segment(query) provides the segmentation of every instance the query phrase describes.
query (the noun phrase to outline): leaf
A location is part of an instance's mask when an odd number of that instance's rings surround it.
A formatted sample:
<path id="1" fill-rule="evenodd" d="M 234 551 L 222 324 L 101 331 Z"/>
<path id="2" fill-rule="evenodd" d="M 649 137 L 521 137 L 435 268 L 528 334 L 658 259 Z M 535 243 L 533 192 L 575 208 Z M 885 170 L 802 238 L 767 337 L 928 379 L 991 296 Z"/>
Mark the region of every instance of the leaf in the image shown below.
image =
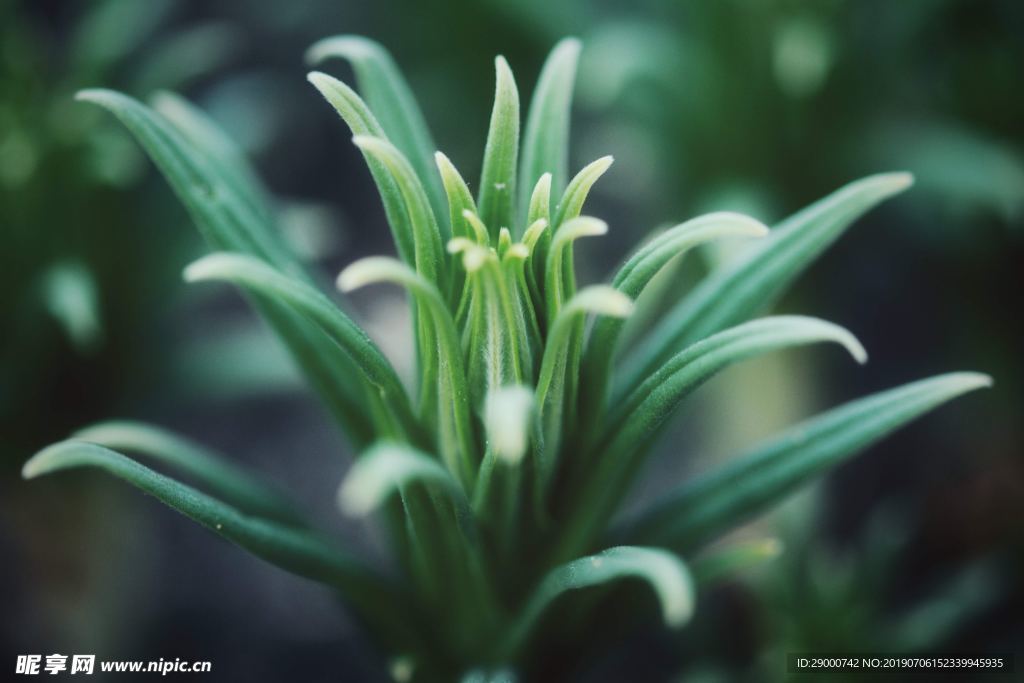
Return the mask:
<path id="1" fill-rule="evenodd" d="M 573 341 L 582 335 L 582 319 L 587 314 L 619 318 L 627 317 L 632 310 L 632 301 L 625 295 L 612 287 L 597 285 L 585 288 L 575 295 L 561 311 L 551 327 L 544 353 L 536 391 L 536 398 L 540 416 L 541 442 L 538 446 L 537 491 L 540 496 L 547 490 L 554 472 L 564 429 L 575 422 L 573 409 L 576 404 L 576 385 L 578 357 L 572 357 L 572 351 L 580 347 Z"/>
<path id="2" fill-rule="evenodd" d="M 382 126 L 387 138 L 407 157 L 417 176 L 426 183 L 426 190 L 435 216 L 443 216 L 445 205 L 444 192 L 431 164 L 433 152 L 437 149 L 423 115 L 411 90 L 388 51 L 378 43 L 362 36 L 342 35 L 319 40 L 306 53 L 307 63 L 316 64 L 332 57 L 344 58 L 350 62 L 355 72 L 359 87 Z"/>
<path id="3" fill-rule="evenodd" d="M 295 526 L 306 526 L 293 505 L 274 488 L 264 483 L 218 454 L 166 430 L 139 422 L 127 421 L 107 421 L 90 426 L 76 432 L 73 436 L 74 440 L 90 442 L 117 451 L 133 452 L 174 467 L 198 481 L 215 496 L 244 513 Z"/>
<path id="4" fill-rule="evenodd" d="M 505 385 L 522 383 L 532 374 L 531 359 L 526 352 L 526 338 L 525 319 L 520 316 L 505 276 L 494 250 L 474 244 L 467 244 L 462 252 L 463 264 L 466 271 L 470 290 L 469 310 L 464 330 L 463 345 L 467 359 L 467 377 L 474 406 L 481 406 L 489 392 Z"/>
<path id="5" fill-rule="evenodd" d="M 496 69 L 496 93 L 484 155 L 479 194 L 479 215 L 488 229 L 492 241 L 496 241 L 500 227 L 517 228 L 514 222 L 515 187 L 519 138 L 519 99 L 513 75 L 505 59 L 499 56 L 495 61 Z"/>
<path id="6" fill-rule="evenodd" d="M 79 91 L 77 99 L 99 105 L 116 115 L 137 139 L 167 179 L 207 240 L 217 248 L 253 254 L 285 270 L 296 268 L 294 259 L 288 252 L 279 236 L 270 226 L 265 215 L 261 215 L 244 196 L 240 195 L 234 182 L 225 173 L 223 165 L 213 161 L 210 155 L 183 135 L 158 114 L 135 99 L 114 91 L 95 89 Z"/>
<path id="7" fill-rule="evenodd" d="M 30 458 L 23 467 L 22 475 L 26 480 L 57 471 L 82 467 L 96 467 L 125 481 L 255 555 L 289 572 L 341 588 L 347 595 L 364 590 L 379 591 L 392 589 L 375 578 L 352 557 L 326 544 L 312 533 L 257 517 L 247 516 L 235 508 L 152 470 L 108 448 L 82 441 L 68 440 L 51 445 Z"/>
<path id="8" fill-rule="evenodd" d="M 659 601 L 665 625 L 678 629 L 690 619 L 694 611 L 695 593 L 693 582 L 685 565 L 677 556 L 663 549 L 632 546 L 617 546 L 594 555 L 580 558 L 553 569 L 541 582 L 517 620 L 505 648 L 507 652 L 514 653 L 522 646 L 528 633 L 545 611 L 560 597 L 568 592 L 630 578 L 642 579 L 651 587 Z"/>
<path id="9" fill-rule="evenodd" d="M 614 396 L 610 402 L 611 410 L 602 427 L 588 434 L 590 458 L 574 463 L 580 479 L 576 494 L 567 498 L 568 521 L 563 526 L 562 542 L 565 554 L 574 554 L 585 548 L 614 512 L 657 432 L 686 396 L 717 372 L 738 361 L 788 347 L 828 341 L 840 344 L 859 362 L 866 362 L 866 353 L 855 337 L 843 328 L 819 319 L 801 316 L 776 316 L 755 320 L 716 334 L 680 352 L 630 394 Z"/>
<path id="10" fill-rule="evenodd" d="M 610 167 L 614 160 L 611 155 L 600 158 L 585 166 L 570 182 L 556 208 L 553 223 L 556 235 L 562 224 L 580 215 L 582 208 L 591 189 L 596 182 Z"/>
<path id="11" fill-rule="evenodd" d="M 576 38 L 566 38 L 559 42 L 552 51 L 544 64 L 533 93 L 524 131 L 520 164 L 520 215 L 527 215 L 529 199 L 529 193 L 544 173 L 552 173 L 552 188 L 555 193 L 560 193 L 565 184 L 568 171 L 568 145 L 571 98 L 581 44 Z"/>
<path id="12" fill-rule="evenodd" d="M 248 256 L 230 253 L 214 253 L 197 260 L 185 269 L 185 279 L 189 282 L 225 280 L 279 302 L 309 319 L 331 340 L 323 353 L 327 354 L 342 352 L 350 358 L 354 367 L 377 392 L 377 398 L 386 410 L 380 412 L 383 419 L 376 419 L 378 434 L 402 436 L 416 442 L 419 429 L 404 389 L 393 367 L 365 332 L 325 296 L 314 288 L 275 270 L 270 266 Z M 397 426 L 389 423 L 389 419 L 397 419 Z"/>
<path id="13" fill-rule="evenodd" d="M 545 270 L 545 288 L 546 306 L 549 324 L 556 318 L 564 301 L 574 294 L 573 287 L 566 287 L 567 280 L 575 280 L 571 270 L 571 263 L 565 258 L 565 254 L 570 251 L 572 242 L 582 237 L 599 236 L 607 233 L 607 224 L 599 219 L 588 217 L 577 217 L 564 224 L 558 231 L 551 243 Z"/>
<path id="14" fill-rule="evenodd" d="M 668 312 L 657 326 L 626 360 L 622 375 L 624 386 L 632 390 L 673 352 L 732 325 L 740 323 L 772 305 L 801 273 L 857 219 L 880 202 L 908 188 L 913 178 L 904 172 L 873 175 L 853 182 L 790 217 L 773 229 L 770 236 L 759 243 L 733 265 L 712 274 Z"/>
<path id="15" fill-rule="evenodd" d="M 407 289 L 430 318 L 436 347 L 431 350 L 435 359 L 444 359 L 435 389 L 436 399 L 432 405 L 437 414 L 427 417 L 438 431 L 438 444 L 442 459 L 467 490 L 471 490 L 477 464 L 475 460 L 476 447 L 469 409 L 469 395 L 458 335 L 454 322 L 437 288 L 401 262 L 385 257 L 370 257 L 355 262 L 342 271 L 337 280 L 338 288 L 346 292 L 377 282 L 391 282 Z"/>
<path id="16" fill-rule="evenodd" d="M 401 193 L 412 230 L 416 269 L 419 274 L 443 290 L 447 286 L 441 233 L 422 184 L 408 161 L 399 150 L 384 139 L 371 136 L 358 135 L 353 138 L 354 144 L 384 164 Z"/>
<path id="17" fill-rule="evenodd" d="M 133 98 L 108 90 L 86 90 L 78 93 L 77 98 L 100 105 L 115 114 L 137 139 L 163 174 L 187 210 L 206 241 L 216 249 L 253 255 L 287 272 L 307 277 L 263 216 L 236 190 L 232 180 L 226 176 L 223 165 L 211 161 L 205 151 L 189 140 L 160 116 Z M 320 393 L 355 445 L 361 446 L 370 436 L 363 387 L 351 381 L 351 368 L 335 354 L 328 354 L 318 341 L 321 335 L 315 326 L 271 301 L 256 299 L 255 305 L 285 343 L 310 382 Z"/>
<path id="18" fill-rule="evenodd" d="M 160 91 L 152 98 L 153 108 L 176 128 L 198 148 L 204 151 L 208 159 L 216 163 L 222 176 L 230 181 L 233 189 L 247 202 L 254 212 L 261 216 L 269 223 L 272 215 L 270 199 L 262 183 L 256 175 L 240 147 L 204 112 L 181 96 L 169 91 Z"/>
<path id="19" fill-rule="evenodd" d="M 671 261 L 696 246 L 715 239 L 742 237 L 761 237 L 768 234 L 767 227 L 755 220 L 741 214 L 726 212 L 718 212 L 696 218 L 669 229 L 639 249 L 619 270 L 614 277 L 612 285 L 634 301 L 641 295 L 653 277 Z M 606 317 L 595 322 L 587 343 L 583 377 L 587 388 L 584 397 L 592 407 L 592 415 L 602 409 L 607 390 L 616 346 L 624 324 L 622 318 Z"/>
<path id="20" fill-rule="evenodd" d="M 413 266 L 416 262 L 413 232 L 402 194 L 393 176 L 384 163 L 366 150 L 361 150 L 378 190 L 399 256 L 406 263 Z M 343 119 L 354 135 L 365 135 L 387 139 L 384 129 L 358 94 L 344 83 L 326 74 L 311 71 L 307 76 L 308 81 L 314 86 Z"/>
<path id="21" fill-rule="evenodd" d="M 460 239 L 472 239 L 474 235 L 473 227 L 464 214 L 467 210 L 472 215 L 476 215 L 476 206 L 468 186 L 451 161 L 442 152 L 436 152 L 435 160 L 448 200 L 450 222 L 453 241 Z M 467 296 L 464 270 L 452 267 L 452 287 L 449 302 L 453 309 L 457 308 L 463 298 Z"/>
<path id="22" fill-rule="evenodd" d="M 450 496 L 459 507 L 467 507 L 460 487 L 445 468 L 430 456 L 415 449 L 395 444 L 383 443 L 375 446 L 361 456 L 352 466 L 339 489 L 338 500 L 340 508 L 349 516 L 364 516 L 382 507 L 389 497 L 401 494 L 405 488 L 415 483 L 440 489 Z"/>
<path id="23" fill-rule="evenodd" d="M 962 394 L 991 385 L 991 377 L 977 373 L 961 372 L 942 375 L 912 383 L 845 404 L 786 431 L 778 437 L 724 467 L 689 482 L 630 525 L 628 537 L 661 543 L 686 552 L 744 522 L 778 502 L 796 488 L 914 419 Z"/>

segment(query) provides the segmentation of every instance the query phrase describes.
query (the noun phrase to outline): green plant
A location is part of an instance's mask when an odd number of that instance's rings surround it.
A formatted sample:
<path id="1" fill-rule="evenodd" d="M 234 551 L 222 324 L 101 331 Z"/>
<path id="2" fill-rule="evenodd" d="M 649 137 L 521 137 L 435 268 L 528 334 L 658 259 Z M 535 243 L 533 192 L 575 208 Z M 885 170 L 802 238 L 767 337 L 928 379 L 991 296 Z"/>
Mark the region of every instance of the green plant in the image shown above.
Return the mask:
<path id="1" fill-rule="evenodd" d="M 852 334 L 834 324 L 800 315 L 750 319 L 778 297 L 797 275 L 862 213 L 911 184 L 907 174 L 881 174 L 850 184 L 770 230 L 751 218 L 727 212 L 699 217 L 658 234 L 631 255 L 609 284 L 576 288 L 572 246 L 575 239 L 605 233 L 604 222 L 580 214 L 590 188 L 612 163 L 604 157 L 567 179 L 568 114 L 579 43 L 569 39 L 556 46 L 540 75 L 520 141 L 519 99 L 512 72 L 499 56 L 496 95 L 476 199 L 451 162 L 435 148 L 411 93 L 385 50 L 362 37 L 323 40 L 310 51 L 314 60 L 340 56 L 351 61 L 366 101 L 344 83 L 316 71 L 308 78 L 348 124 L 380 192 L 400 258 L 370 257 L 348 266 L 337 279 L 342 291 L 388 281 L 409 290 L 419 383 L 409 392 L 372 340 L 320 290 L 278 239 L 267 197 L 234 145 L 201 114 L 183 102 L 158 112 L 116 91 L 84 91 L 79 97 L 111 110 L 130 129 L 167 178 L 214 250 L 185 269 L 186 281 L 229 281 L 239 286 L 280 336 L 360 453 L 339 491 L 339 505 L 351 515 L 379 512 L 394 549 L 395 567 L 383 571 L 330 544 L 275 492 L 215 454 L 152 427 L 130 423 L 98 424 L 43 450 L 24 465 L 24 477 L 80 466 L 104 468 L 269 562 L 336 588 L 395 659 L 396 678 L 482 678 L 506 670 L 533 672 L 546 665 L 548 636 L 566 630 L 580 643 L 593 639 L 581 621 L 599 608 L 625 610 L 619 579 L 641 579 L 654 590 L 666 625 L 679 628 L 693 613 L 695 588 L 685 558 L 853 452 L 960 393 L 990 384 L 983 374 L 955 373 L 923 380 L 852 402 L 802 424 L 720 470 L 695 479 L 633 520 L 611 525 L 630 482 L 678 404 L 705 380 L 732 363 L 774 350 L 828 341 L 840 344 L 860 363 L 866 354 Z M 758 239 L 745 258 L 702 281 L 641 343 L 617 360 L 616 344 L 635 300 L 665 264 L 700 244 L 726 236 Z M 694 561 L 709 563 L 694 575 L 719 573 L 759 555 L 740 549 Z M 180 483 L 118 453 L 134 452 L 187 475 L 199 488 Z"/>

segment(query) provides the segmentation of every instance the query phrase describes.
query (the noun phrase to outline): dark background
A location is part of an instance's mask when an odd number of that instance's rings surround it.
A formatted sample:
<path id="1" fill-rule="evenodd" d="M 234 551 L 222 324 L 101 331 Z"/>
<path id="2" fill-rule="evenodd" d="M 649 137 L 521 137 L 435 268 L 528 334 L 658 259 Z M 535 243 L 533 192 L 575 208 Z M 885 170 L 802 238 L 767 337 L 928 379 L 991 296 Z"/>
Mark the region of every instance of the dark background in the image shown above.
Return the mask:
<path id="1" fill-rule="evenodd" d="M 347 448 L 270 336 L 227 288 L 183 286 L 179 272 L 203 247 L 163 181 L 115 122 L 70 98 L 77 88 L 102 85 L 145 97 L 159 89 L 178 90 L 208 110 L 243 144 L 280 204 L 283 226 L 330 275 L 358 256 L 391 250 L 382 210 L 347 130 L 304 79 L 303 52 L 314 40 L 337 33 L 367 34 L 391 49 L 420 100 L 438 142 L 468 179 L 478 174 L 493 88 L 493 56 L 507 56 L 525 101 L 547 51 L 563 35 L 578 35 L 585 43 L 574 107 L 573 169 L 607 152 L 617 161 L 587 207 L 612 225 L 607 239 L 581 248 L 582 279 L 596 281 L 649 229 L 714 209 L 739 209 L 770 223 L 863 174 L 910 169 L 918 184 L 859 222 L 799 283 L 780 309 L 824 316 L 853 330 L 872 354 L 867 367 L 853 367 L 826 353 L 786 354 L 727 372 L 689 406 L 651 480 L 687 473 L 820 408 L 933 373 L 973 368 L 994 375 L 996 388 L 956 402 L 875 447 L 759 527 L 781 537 L 788 551 L 775 565 L 704 594 L 697 621 L 680 635 L 641 633 L 599 666 L 650 680 L 761 680 L 782 678 L 782 652 L 804 650 L 866 650 L 901 645 L 942 652 L 1019 650 L 1024 638 L 1024 423 L 1022 277 L 1024 242 L 1024 40 L 1024 6 L 1015 0 L 634 2 L 240 2 L 19 2 L 0 0 L 0 336 L 0 638 L 7 667 L 18 653 L 94 653 L 105 659 L 209 659 L 226 680 L 375 680 L 384 674 L 329 592 L 260 563 L 125 487 L 85 472 L 22 483 L 18 468 L 33 452 L 84 424 L 109 417 L 146 418 L 213 445 L 282 483 L 349 542 L 379 553 L 372 530 L 342 522 L 331 501 L 349 459 Z M 373 296 L 353 302 L 377 334 L 398 329 L 401 300 Z M 95 293 L 66 311 L 69 289 Z M 348 68 L 335 62 L 324 69 L 349 80 Z"/>

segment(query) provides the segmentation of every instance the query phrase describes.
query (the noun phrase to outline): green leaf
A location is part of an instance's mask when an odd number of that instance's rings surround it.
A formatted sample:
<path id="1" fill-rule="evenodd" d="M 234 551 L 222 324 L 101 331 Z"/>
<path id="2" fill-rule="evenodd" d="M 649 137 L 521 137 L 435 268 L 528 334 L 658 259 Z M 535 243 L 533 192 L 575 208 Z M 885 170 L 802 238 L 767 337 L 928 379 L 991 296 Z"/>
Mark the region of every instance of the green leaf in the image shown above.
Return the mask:
<path id="1" fill-rule="evenodd" d="M 537 491 L 541 496 L 547 490 L 554 472 L 563 432 L 575 422 L 573 410 L 576 403 L 576 384 L 578 361 L 571 353 L 580 346 L 573 341 L 583 334 L 582 323 L 586 314 L 619 318 L 627 317 L 632 310 L 632 302 L 626 295 L 611 287 L 597 285 L 584 288 L 567 303 L 553 323 L 547 340 L 536 390 L 536 398 L 540 416 L 541 442 L 538 446 Z"/>
<path id="2" fill-rule="evenodd" d="M 695 593 L 693 582 L 685 564 L 671 552 L 657 548 L 618 546 L 603 551 L 595 555 L 579 558 L 552 570 L 542 581 L 528 602 L 513 628 L 505 648 L 507 652 L 514 653 L 523 645 L 527 635 L 545 611 L 559 598 L 572 591 L 626 579 L 641 579 L 651 587 L 659 601 L 665 624 L 672 628 L 679 628 L 689 621 L 694 611 Z"/>
<path id="3" fill-rule="evenodd" d="M 239 194 L 237 185 L 221 163 L 171 125 L 161 116 L 135 99 L 114 91 L 95 89 L 79 91 L 77 99 L 99 105 L 116 115 L 137 139 L 167 179 L 209 243 L 217 248 L 253 254 L 285 270 L 296 269 L 295 261 L 264 215 L 255 209 L 247 196 Z"/>
<path id="4" fill-rule="evenodd" d="M 430 318 L 433 347 L 431 351 L 435 359 L 443 359 L 436 387 L 430 387 L 436 397 L 430 406 L 434 414 L 424 416 L 428 423 L 436 428 L 440 455 L 450 470 L 467 490 L 471 490 L 476 470 L 476 442 L 469 410 L 469 395 L 459 339 L 455 324 L 443 299 L 434 285 L 400 262 L 386 257 L 369 257 L 351 264 L 339 276 L 336 283 L 344 293 L 376 282 L 391 282 L 407 289 Z"/>
<path id="5" fill-rule="evenodd" d="M 117 451 L 132 452 L 171 466 L 192 477 L 210 492 L 241 512 L 295 526 L 306 526 L 292 503 L 286 500 L 277 489 L 260 481 L 247 471 L 235 465 L 221 455 L 163 429 L 142 423 L 130 421 L 108 421 L 89 426 L 73 434 L 74 440 L 90 442 Z"/>
<path id="6" fill-rule="evenodd" d="M 574 286 L 566 286 L 567 280 L 574 280 L 570 262 L 565 256 L 571 249 L 572 242 L 582 237 L 606 235 L 608 228 L 606 222 L 590 217 L 577 217 L 562 225 L 551 242 L 545 269 L 545 289 L 546 307 L 549 324 L 558 316 L 561 307 L 566 300 L 574 294 Z"/>
<path id="7" fill-rule="evenodd" d="M 270 197 L 240 148 L 208 115 L 183 97 L 172 92 L 163 91 L 156 94 L 152 99 L 153 108 L 176 128 L 198 148 L 203 150 L 211 161 L 217 164 L 223 177 L 231 182 L 233 191 L 237 192 L 249 205 L 253 211 L 270 223 L 272 214 Z"/>
<path id="8" fill-rule="evenodd" d="M 843 328 L 828 322 L 804 316 L 776 316 L 755 320 L 719 333 L 680 352 L 630 394 L 612 397 L 612 408 L 602 427 L 588 434 L 589 447 L 583 450 L 593 455 L 586 460 L 574 463 L 582 478 L 576 494 L 567 498 L 569 519 L 564 526 L 562 543 L 566 554 L 575 554 L 588 545 L 615 511 L 656 434 L 684 398 L 717 372 L 736 362 L 779 349 L 828 341 L 842 344 L 858 362 L 866 362 L 866 353 L 855 337 Z"/>
<path id="9" fill-rule="evenodd" d="M 29 479 L 56 471 L 81 467 L 99 468 L 129 483 L 218 534 L 263 559 L 292 573 L 341 588 L 349 597 L 361 590 L 384 591 L 392 589 L 375 577 L 354 558 L 330 546 L 310 532 L 279 524 L 270 520 L 246 515 L 229 505 L 158 473 L 108 448 L 81 441 L 70 440 L 54 444 L 42 450 L 26 462 L 22 470 L 23 478 Z"/>
<path id="10" fill-rule="evenodd" d="M 477 210 L 471 192 L 461 175 L 449 159 L 442 152 L 436 152 L 435 160 L 448 200 L 452 240 L 475 238 L 473 227 L 464 214 L 467 210 L 474 216 Z M 452 267 L 452 287 L 449 302 L 453 309 L 457 309 L 467 295 L 464 270 Z"/>
<path id="11" fill-rule="evenodd" d="M 714 273 L 663 317 L 657 326 L 626 360 L 622 375 L 624 385 L 629 389 L 634 388 L 672 353 L 709 335 L 748 319 L 771 306 L 801 273 L 857 219 L 880 202 L 908 188 L 913 180 L 908 173 L 889 173 L 870 176 L 850 184 L 788 218 L 772 230 L 770 237 L 760 242 L 734 264 Z"/>
<path id="12" fill-rule="evenodd" d="M 505 385 L 523 383 L 532 372 L 531 359 L 526 352 L 526 336 L 525 321 L 512 298 L 510 287 L 494 250 L 468 242 L 461 251 L 470 289 L 469 310 L 463 340 L 467 362 L 467 377 L 474 406 L 481 406 L 488 393 Z"/>
<path id="13" fill-rule="evenodd" d="M 365 332 L 325 296 L 313 287 L 279 272 L 268 265 L 250 257 L 231 253 L 215 253 L 206 256 L 189 265 L 185 271 L 185 280 L 190 282 L 225 280 L 274 300 L 306 317 L 327 336 L 319 342 L 325 356 L 341 353 L 346 354 L 357 371 L 376 390 L 375 400 L 381 404 L 374 414 L 378 434 L 397 436 L 416 441 L 419 430 L 405 391 L 393 367 Z"/>
<path id="14" fill-rule="evenodd" d="M 556 235 L 562 224 L 580 215 L 584 204 L 594 184 L 610 167 L 614 160 L 610 155 L 599 158 L 586 166 L 577 173 L 567 187 L 555 210 L 555 215 L 552 223 Z"/>
<path id="15" fill-rule="evenodd" d="M 695 218 L 667 230 L 636 251 L 619 270 L 613 279 L 612 285 L 634 301 L 641 295 L 653 277 L 671 261 L 698 245 L 715 239 L 745 237 L 761 237 L 768 234 L 768 228 L 756 220 L 738 213 L 718 212 Z M 594 414 L 602 409 L 608 386 L 615 350 L 624 322 L 621 318 L 605 317 L 595 322 L 587 343 L 583 376 L 587 389 L 584 395 Z"/>
<path id="16" fill-rule="evenodd" d="M 461 488 L 451 474 L 432 457 L 415 449 L 395 444 L 383 443 L 375 446 L 363 454 L 352 466 L 339 489 L 338 500 L 341 509 L 347 514 L 353 516 L 364 516 L 382 507 L 391 496 L 402 494 L 405 488 L 413 484 L 419 484 L 439 490 L 452 497 L 454 504 L 461 508 L 468 508 Z"/>
<path id="17" fill-rule="evenodd" d="M 664 544 L 686 552 L 746 521 L 782 499 L 798 487 L 914 419 L 962 394 L 991 385 L 991 377 L 978 373 L 961 372 L 943 375 L 912 383 L 845 404 L 792 428 L 750 453 L 717 470 L 693 480 L 659 503 L 630 526 L 627 537 Z"/>
<path id="18" fill-rule="evenodd" d="M 137 139 L 163 174 L 187 210 L 206 241 L 216 249 L 253 255 L 289 273 L 307 277 L 293 257 L 287 252 L 279 235 L 267 221 L 237 189 L 234 180 L 226 175 L 224 165 L 211 160 L 204 149 L 184 136 L 159 115 L 133 98 L 108 90 L 86 90 L 78 93 L 78 99 L 98 104 L 115 114 Z M 271 301 L 256 299 L 255 305 L 283 340 L 311 383 L 321 394 L 355 445 L 360 446 L 370 437 L 363 387 L 351 382 L 351 366 L 335 355 L 325 355 L 323 347 L 319 344 L 320 332 L 303 318 Z"/>
<path id="19" fill-rule="evenodd" d="M 446 287 L 444 253 L 442 247 L 442 237 L 422 184 L 408 161 L 401 152 L 386 140 L 378 137 L 358 135 L 353 138 L 354 144 L 383 163 L 390 173 L 401 193 L 412 230 L 414 244 L 416 269 L 419 274 L 442 289 Z"/>
<path id="20" fill-rule="evenodd" d="M 544 173 L 552 173 L 552 189 L 556 194 L 562 192 L 568 173 L 568 144 L 571 100 L 575 76 L 581 45 L 576 38 L 566 38 L 557 44 L 545 62 L 533 93 L 524 131 L 520 164 L 520 216 L 528 213 L 529 193 Z"/>
<path id="21" fill-rule="evenodd" d="M 415 265 L 416 261 L 413 231 L 402 194 L 393 176 L 384 163 L 366 150 L 361 150 L 381 197 L 388 223 L 400 258 L 407 264 Z M 384 129 L 358 94 L 344 83 L 326 74 L 311 71 L 306 77 L 343 119 L 354 135 L 367 135 L 387 140 Z"/>
<path id="22" fill-rule="evenodd" d="M 432 210 L 436 216 L 443 216 L 445 205 L 444 193 L 438 178 L 433 172 L 432 156 L 437 148 L 417 102 L 399 69 L 386 49 L 378 43 L 362 36 L 344 35 L 320 40 L 308 49 L 306 57 L 309 64 L 316 64 L 334 56 L 348 60 L 354 69 L 359 87 L 382 126 L 386 136 L 409 160 L 417 176 L 424 180 Z"/>
<path id="23" fill-rule="evenodd" d="M 488 229 L 492 242 L 496 242 L 500 228 L 519 229 L 514 222 L 515 187 L 519 139 L 519 98 L 513 75 L 505 59 L 499 56 L 495 61 L 496 69 L 496 93 L 484 155 L 479 194 L 479 215 Z"/>

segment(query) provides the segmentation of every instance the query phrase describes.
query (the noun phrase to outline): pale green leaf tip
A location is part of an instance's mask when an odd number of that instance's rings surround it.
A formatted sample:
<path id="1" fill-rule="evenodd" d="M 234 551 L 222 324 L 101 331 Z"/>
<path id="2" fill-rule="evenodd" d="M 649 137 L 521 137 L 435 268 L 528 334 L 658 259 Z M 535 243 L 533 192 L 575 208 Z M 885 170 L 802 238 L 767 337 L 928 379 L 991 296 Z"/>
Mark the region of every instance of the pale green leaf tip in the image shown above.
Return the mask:
<path id="1" fill-rule="evenodd" d="M 188 283 L 193 283 L 223 278 L 235 267 L 246 264 L 252 260 L 248 257 L 238 254 L 223 252 L 216 252 L 202 257 L 187 265 L 183 271 L 183 280 Z"/>
<path id="2" fill-rule="evenodd" d="M 339 57 L 351 59 L 372 54 L 376 46 L 373 42 L 364 37 L 352 35 L 342 35 L 324 38 L 317 41 L 308 48 L 304 56 L 305 62 L 310 65 L 319 63 L 331 57 Z"/>
<path id="3" fill-rule="evenodd" d="M 502 387 L 490 393 L 486 400 L 484 415 L 489 444 L 494 454 L 503 461 L 511 465 L 520 463 L 527 451 L 529 443 L 529 424 L 534 401 L 534 394 L 528 387 L 516 385 Z"/>
<path id="4" fill-rule="evenodd" d="M 595 314 L 623 318 L 627 317 L 633 312 L 634 302 L 628 296 L 613 287 L 602 285 L 593 285 L 580 290 L 568 304 L 567 308 L 573 308 Z"/>
<path id="5" fill-rule="evenodd" d="M 61 442 L 47 446 L 39 451 L 26 461 L 23 466 L 21 472 L 22 479 L 28 480 L 62 469 L 61 454 L 65 449 L 68 442 Z"/>
<path id="6" fill-rule="evenodd" d="M 963 393 L 983 388 L 990 388 L 994 386 L 994 379 L 989 375 L 984 373 L 969 371 L 953 372 L 946 375 L 946 380 L 957 388 L 959 393 Z"/>

